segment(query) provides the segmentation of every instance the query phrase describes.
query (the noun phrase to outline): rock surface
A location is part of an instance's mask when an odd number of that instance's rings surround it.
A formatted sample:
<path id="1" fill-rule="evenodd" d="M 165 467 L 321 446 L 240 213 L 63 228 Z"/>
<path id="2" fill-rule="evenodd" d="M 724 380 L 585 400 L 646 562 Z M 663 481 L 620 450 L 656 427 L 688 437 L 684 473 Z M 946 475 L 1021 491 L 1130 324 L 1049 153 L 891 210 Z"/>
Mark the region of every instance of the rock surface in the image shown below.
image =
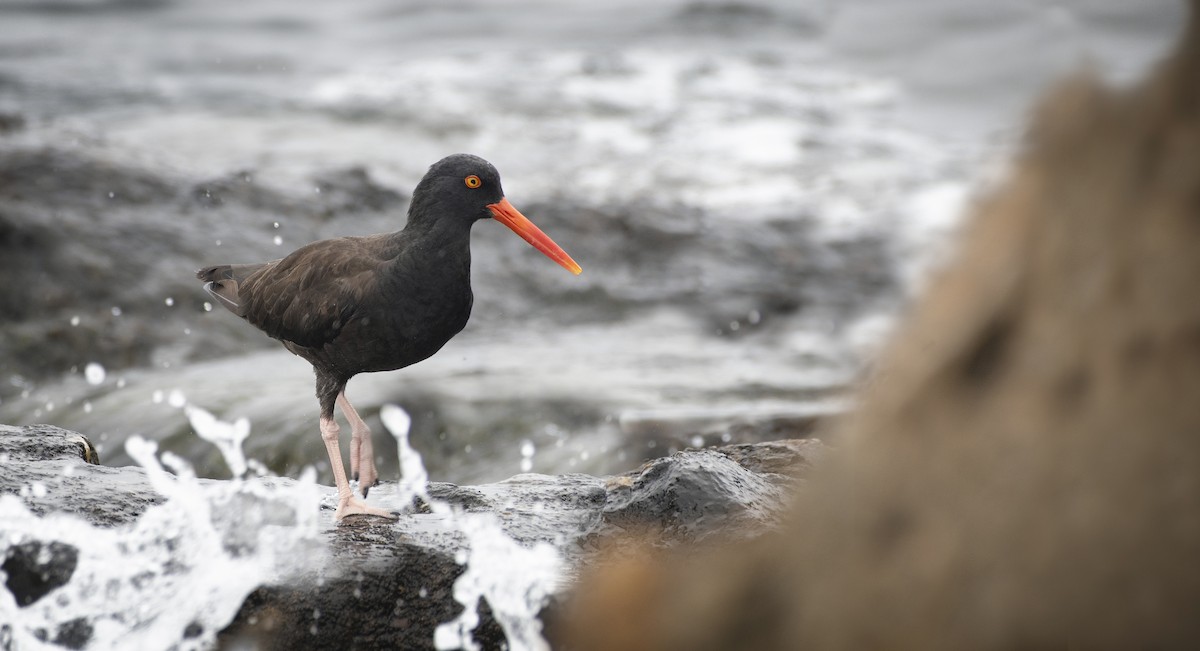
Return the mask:
<path id="1" fill-rule="evenodd" d="M 771 528 L 783 508 L 785 489 L 822 454 L 823 444 L 813 439 L 680 452 L 618 477 L 519 475 L 503 482 L 471 487 L 432 482 L 427 489 L 430 499 L 451 505 L 458 513 L 493 513 L 505 533 L 524 548 L 543 542 L 552 544 L 571 566 L 577 566 L 606 541 L 633 528 L 663 544 L 706 539 L 714 536 L 748 538 Z M 465 570 L 455 558 L 462 548 L 462 534 L 449 525 L 448 515 L 417 506 L 395 522 L 352 518 L 339 527 L 332 523 L 332 488 L 316 487 L 325 502 L 310 550 L 285 560 L 274 581 L 251 591 L 233 620 L 219 634 L 193 622 L 179 631 L 180 639 L 213 638 L 228 649 L 250 642 L 261 648 L 422 648 L 432 644 L 435 627 L 456 617 L 463 607 L 453 599 L 454 582 Z M 111 468 L 97 465 L 94 450 L 83 435 L 50 426 L 0 427 L 0 500 L 15 496 L 35 515 L 70 514 L 98 528 L 129 527 L 151 506 L 169 503 L 142 467 Z M 80 549 L 0 522 L 4 582 L 19 609 L 37 603 L 71 581 Z M 256 503 L 252 493 L 237 493 L 233 498 L 249 527 L 288 522 L 298 516 L 265 501 Z M 95 623 L 63 613 L 58 630 L 34 633 L 75 649 L 87 643 Z M 484 603 L 475 637 L 486 648 L 500 648 L 506 637 Z M 252 553 L 254 544 L 233 524 L 217 524 L 231 553 Z M 372 491 L 372 501 L 396 499 L 396 484 L 385 484 Z M 291 479 L 270 479 L 271 484 L 285 488 L 299 484 Z M 231 483 L 198 479 L 199 486 L 220 487 Z"/>

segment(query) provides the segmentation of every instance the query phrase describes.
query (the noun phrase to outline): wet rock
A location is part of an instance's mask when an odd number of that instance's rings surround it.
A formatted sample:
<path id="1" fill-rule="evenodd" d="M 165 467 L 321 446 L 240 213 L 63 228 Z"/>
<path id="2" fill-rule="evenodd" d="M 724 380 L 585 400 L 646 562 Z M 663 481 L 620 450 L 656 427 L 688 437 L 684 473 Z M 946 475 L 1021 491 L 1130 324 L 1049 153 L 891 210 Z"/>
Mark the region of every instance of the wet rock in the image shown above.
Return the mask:
<path id="1" fill-rule="evenodd" d="M 506 259 L 516 274 L 542 284 L 531 298 L 541 304 L 551 297 L 557 310 L 575 310 L 593 321 L 617 318 L 632 310 L 674 306 L 705 322 L 713 335 L 744 337 L 775 334 L 801 310 L 839 321 L 883 301 L 895 300 L 899 286 L 891 246 L 883 234 L 860 234 L 832 242 L 814 236 L 813 220 L 802 212 L 748 226 L 737 221 L 708 219 L 706 215 L 640 203 L 599 207 L 583 205 L 569 197 L 560 197 L 551 202 L 530 204 L 527 210 L 547 232 L 571 244 L 572 254 L 603 268 L 603 277 L 573 282 L 536 273 L 536 259 L 518 254 L 521 242 L 502 239 L 489 246 Z M 518 304 L 537 308 L 521 296 L 507 297 Z M 512 290 L 496 287 L 502 295 Z"/>
<path id="2" fill-rule="evenodd" d="M 452 555 L 407 544 L 400 534 L 389 535 L 386 526 L 355 524 L 354 541 L 338 540 L 333 553 L 347 556 L 346 571 L 319 582 L 316 574 L 304 576 L 287 584 L 260 588 L 247 597 L 237 617 L 221 635 L 221 648 L 296 649 L 342 649 L 348 647 L 367 649 L 402 649 L 431 647 L 437 625 L 455 618 L 463 608 L 452 598 L 452 585 L 463 570 Z M 483 620 L 474 637 L 487 649 L 499 649 L 505 638 L 501 629 L 487 613 L 481 613 Z M 354 552 L 369 542 L 363 531 L 371 531 L 374 546 L 395 548 L 391 558 L 381 559 L 377 552 L 362 559 Z"/>
<path id="3" fill-rule="evenodd" d="M 98 465 L 95 449 L 85 437 L 77 433 L 47 425 L 20 427 L 0 425 L 0 495 L 9 494 L 19 495 L 30 510 L 40 515 L 56 512 L 64 512 L 79 516 L 94 524 L 108 526 L 132 522 L 151 504 L 159 503 L 164 499 L 151 490 L 142 472 L 129 468 L 112 468 Z"/>
<path id="4" fill-rule="evenodd" d="M 719 453 L 726 456 L 751 473 L 772 477 L 799 478 L 821 460 L 827 452 L 826 446 L 818 439 L 796 439 L 750 444 L 743 444 L 723 446 L 714 450 Z"/>
<path id="5" fill-rule="evenodd" d="M 691 414 L 631 413 L 622 416 L 619 423 L 623 435 L 646 446 L 651 456 L 667 455 L 683 449 L 722 445 L 727 447 L 732 444 L 759 443 L 789 439 L 802 439 L 813 435 L 818 430 L 818 425 L 845 411 L 842 404 L 828 400 L 811 404 L 808 409 L 774 414 L 751 415 Z"/>
<path id="6" fill-rule="evenodd" d="M 93 633 L 93 627 L 86 618 L 77 618 L 60 625 L 52 642 L 57 645 L 69 649 L 77 650 L 85 648 Z"/>
<path id="7" fill-rule="evenodd" d="M 392 210 L 399 211 L 407 201 L 408 197 L 394 190 L 380 185 L 373 180 L 365 168 L 356 166 L 350 168 L 328 171 L 313 179 L 314 189 L 319 204 L 331 214 Z"/>
<path id="8" fill-rule="evenodd" d="M 782 490 L 820 455 L 821 443 L 809 440 L 680 452 L 618 477 L 519 475 L 498 483 L 468 487 L 434 482 L 427 487 L 430 497 L 466 514 L 491 514 L 506 534 L 522 546 L 552 543 L 570 564 L 583 564 L 604 542 L 632 529 L 663 546 L 723 536 L 751 537 L 772 527 L 784 506 Z M 455 558 L 462 545 L 461 533 L 442 515 L 416 507 L 394 522 L 354 517 L 335 527 L 330 509 L 320 511 L 320 534 L 312 553 L 290 558 L 277 580 L 250 593 L 235 618 L 217 638 L 223 648 L 409 648 L 430 646 L 436 626 L 457 617 L 463 607 L 453 599 L 453 583 L 465 571 Z M 15 495 L 36 514 L 71 513 L 98 527 L 122 526 L 140 517 L 149 505 L 164 503 L 141 467 L 110 468 L 95 464 L 95 453 L 82 435 L 51 426 L 0 427 L 0 496 Z M 34 603 L 70 581 L 78 549 L 38 540 L 36 531 L 25 531 L 21 543 L 8 548 L 4 569 L 8 588 L 21 605 Z M 56 630 L 34 634 L 70 648 L 82 648 L 92 636 L 93 621 L 64 617 Z M 503 649 L 506 638 L 484 601 L 475 637 L 486 649 Z M 249 495 L 239 493 L 221 509 L 262 515 L 257 526 L 284 521 Z M 255 542 L 240 536 L 237 522 L 213 525 L 223 534 L 227 553 L 248 554 Z M 194 622 L 179 631 L 185 639 L 217 634 Z M 372 490 L 373 500 L 395 495 L 396 484 L 385 483 Z M 0 522 L 0 542 L 15 535 Z M 332 502 L 332 488 L 321 487 L 326 502 Z M 276 479 L 280 485 L 295 485 L 291 479 Z M 225 483 L 201 479 L 206 487 Z"/>
<path id="9" fill-rule="evenodd" d="M 815 17 L 791 8 L 785 14 L 783 9 L 750 2 L 699 2 L 688 2 L 673 15 L 671 23 L 690 34 L 698 32 L 709 32 L 730 37 L 752 35 L 761 38 L 764 31 L 771 28 L 784 29 L 806 37 L 812 37 L 820 31 L 821 26 Z"/>
<path id="10" fill-rule="evenodd" d="M 169 200 L 177 194 L 171 179 L 151 172 L 99 159 L 80 157 L 66 151 L 50 148 L 7 151 L 0 159 L 0 198 L 5 200 L 30 201 L 62 207 L 77 206 L 99 213 L 115 204 L 145 204 Z"/>
<path id="11" fill-rule="evenodd" d="M 249 170 L 240 170 L 225 176 L 195 184 L 190 193 L 191 201 L 204 208 L 214 208 L 222 206 L 229 202 L 240 205 L 258 208 L 278 208 L 282 202 L 279 195 L 254 182 L 253 172 Z"/>
<path id="12" fill-rule="evenodd" d="M 3 438 L 2 453 L 6 455 L 6 463 L 13 463 L 48 461 L 59 461 L 76 458 L 91 464 L 98 464 L 99 460 L 96 450 L 85 436 L 56 427 L 47 425 L 34 425 L 22 427 L 16 427 L 0 424 L 0 434 Z"/>
<path id="13" fill-rule="evenodd" d="M 18 605 L 23 607 L 34 603 L 53 590 L 67 583 L 74 572 L 78 558 L 78 550 L 73 547 L 55 542 L 45 544 L 35 541 L 21 544 L 10 547 L 0 569 L 5 574 L 5 585 L 13 595 Z"/>
<path id="14" fill-rule="evenodd" d="M 644 531 L 648 529 L 665 532 L 671 538 L 697 542 L 712 533 L 754 532 L 769 520 L 783 499 L 783 491 L 768 478 L 748 470 L 730 457 L 715 450 L 700 450 L 687 452 L 651 461 L 637 471 L 620 476 L 609 482 L 609 495 L 603 509 L 604 521 L 622 530 Z"/>
<path id="15" fill-rule="evenodd" d="M 0 111 L 0 134 L 10 133 L 22 130 L 26 125 L 25 117 L 18 113 Z M 0 85 L 3 85 L 1 81 Z"/>

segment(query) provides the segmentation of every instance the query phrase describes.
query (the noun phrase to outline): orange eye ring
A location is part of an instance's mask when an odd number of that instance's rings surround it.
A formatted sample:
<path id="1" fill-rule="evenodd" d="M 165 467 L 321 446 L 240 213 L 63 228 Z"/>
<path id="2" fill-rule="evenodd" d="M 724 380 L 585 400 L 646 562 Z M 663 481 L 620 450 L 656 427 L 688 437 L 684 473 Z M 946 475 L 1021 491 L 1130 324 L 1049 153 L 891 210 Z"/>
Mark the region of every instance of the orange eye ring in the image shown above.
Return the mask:
<path id="1" fill-rule="evenodd" d="M 475 175 L 468 175 L 464 180 L 467 187 L 473 189 L 479 188 L 482 184 L 482 183 L 479 177 Z"/>

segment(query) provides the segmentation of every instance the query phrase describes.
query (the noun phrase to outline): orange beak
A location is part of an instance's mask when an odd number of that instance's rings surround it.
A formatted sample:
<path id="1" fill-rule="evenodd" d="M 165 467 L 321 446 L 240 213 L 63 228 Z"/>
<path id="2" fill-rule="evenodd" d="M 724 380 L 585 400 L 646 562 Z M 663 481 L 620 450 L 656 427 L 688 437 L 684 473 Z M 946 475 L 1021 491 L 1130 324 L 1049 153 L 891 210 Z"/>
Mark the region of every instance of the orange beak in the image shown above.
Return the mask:
<path id="1" fill-rule="evenodd" d="M 581 273 L 582 269 L 572 258 L 511 204 L 505 197 L 497 203 L 486 206 L 492 213 L 495 219 L 507 226 L 534 247 L 566 269 L 577 275 Z"/>

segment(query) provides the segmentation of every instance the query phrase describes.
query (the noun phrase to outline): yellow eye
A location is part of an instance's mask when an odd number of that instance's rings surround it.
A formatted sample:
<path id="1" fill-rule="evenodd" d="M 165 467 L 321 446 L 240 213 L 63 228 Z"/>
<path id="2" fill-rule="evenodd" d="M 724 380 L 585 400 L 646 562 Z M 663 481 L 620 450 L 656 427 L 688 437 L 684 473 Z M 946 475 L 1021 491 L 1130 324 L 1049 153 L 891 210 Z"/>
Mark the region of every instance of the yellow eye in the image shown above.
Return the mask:
<path id="1" fill-rule="evenodd" d="M 470 175 L 464 178 L 467 187 L 473 189 L 480 187 L 482 183 L 479 177 L 475 175 Z"/>

